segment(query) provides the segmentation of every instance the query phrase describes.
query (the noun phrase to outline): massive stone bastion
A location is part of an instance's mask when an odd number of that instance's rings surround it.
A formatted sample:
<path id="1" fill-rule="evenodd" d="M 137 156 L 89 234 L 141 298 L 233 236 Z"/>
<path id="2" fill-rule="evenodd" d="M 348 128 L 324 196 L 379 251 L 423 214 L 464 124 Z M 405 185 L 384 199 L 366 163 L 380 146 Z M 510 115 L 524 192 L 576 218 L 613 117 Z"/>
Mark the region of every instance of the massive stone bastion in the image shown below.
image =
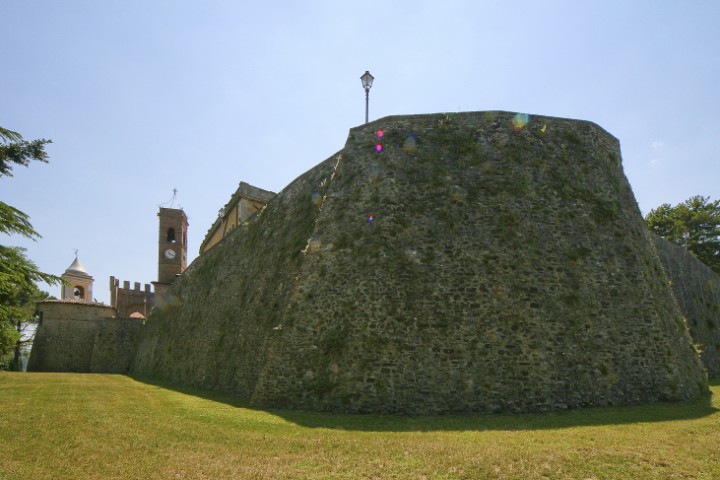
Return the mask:
<path id="1" fill-rule="evenodd" d="M 583 121 L 501 112 L 467 113 L 387 117 L 352 129 L 344 148 L 291 183 L 257 215 L 198 258 L 177 281 L 168 302 L 153 312 L 141 337 L 131 373 L 237 394 L 258 406 L 334 411 L 418 414 L 488 412 L 519 412 L 692 399 L 708 391 L 705 374 L 621 166 L 619 142 L 595 124 Z"/>

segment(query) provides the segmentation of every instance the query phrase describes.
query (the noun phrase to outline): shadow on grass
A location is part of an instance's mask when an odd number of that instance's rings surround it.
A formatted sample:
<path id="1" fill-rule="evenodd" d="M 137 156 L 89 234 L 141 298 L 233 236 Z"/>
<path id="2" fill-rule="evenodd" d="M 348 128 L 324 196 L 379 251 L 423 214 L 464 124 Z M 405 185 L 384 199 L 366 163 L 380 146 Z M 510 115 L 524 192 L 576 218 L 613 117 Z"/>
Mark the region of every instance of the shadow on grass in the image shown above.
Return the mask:
<path id="1" fill-rule="evenodd" d="M 289 410 L 264 409 L 249 405 L 247 401 L 222 392 L 202 390 L 147 378 L 132 376 L 136 381 L 236 407 L 271 414 L 303 427 L 349 430 L 354 431 L 404 432 L 512 430 L 534 430 L 660 422 L 698 419 L 720 412 L 713 404 L 711 395 L 705 395 L 694 401 L 619 407 L 598 407 L 556 412 L 527 414 L 495 414 L 412 416 L 365 414 L 346 414 Z M 710 382 L 712 392 L 720 395 L 720 380 Z"/>

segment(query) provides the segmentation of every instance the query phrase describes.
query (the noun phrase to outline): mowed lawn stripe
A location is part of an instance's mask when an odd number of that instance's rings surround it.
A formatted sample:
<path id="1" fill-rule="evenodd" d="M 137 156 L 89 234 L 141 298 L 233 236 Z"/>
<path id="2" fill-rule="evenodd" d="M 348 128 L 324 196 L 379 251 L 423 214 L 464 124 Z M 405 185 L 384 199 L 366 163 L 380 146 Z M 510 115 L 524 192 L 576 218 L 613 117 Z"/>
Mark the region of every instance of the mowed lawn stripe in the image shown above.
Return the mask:
<path id="1" fill-rule="evenodd" d="M 720 383 L 712 383 L 713 396 L 691 402 L 619 408 L 601 408 L 530 415 L 497 415 L 412 417 L 253 410 L 232 396 L 183 388 L 155 382 L 145 382 L 122 375 L 0 372 L 0 442 L 0 479 L 145 479 L 190 478 L 327 479 L 333 478 L 548 479 L 597 479 L 720 478 L 720 412 L 717 399 Z"/>

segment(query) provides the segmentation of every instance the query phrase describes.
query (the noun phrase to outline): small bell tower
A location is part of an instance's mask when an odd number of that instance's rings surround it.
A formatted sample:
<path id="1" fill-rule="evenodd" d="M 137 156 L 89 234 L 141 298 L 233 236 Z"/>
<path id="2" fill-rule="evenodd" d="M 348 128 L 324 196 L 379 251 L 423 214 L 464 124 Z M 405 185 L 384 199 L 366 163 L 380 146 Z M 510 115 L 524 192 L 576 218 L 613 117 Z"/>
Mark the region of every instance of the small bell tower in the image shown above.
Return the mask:
<path id="1" fill-rule="evenodd" d="M 80 302 L 93 303 L 92 291 L 94 279 L 86 270 L 79 260 L 76 253 L 75 259 L 72 263 L 60 277 L 66 282 L 62 286 L 61 299 Z"/>
<path id="2" fill-rule="evenodd" d="M 162 297 L 178 276 L 183 273 L 187 265 L 187 238 L 188 220 L 183 210 L 179 209 L 160 207 L 158 215 L 159 219 L 158 258 L 158 281 L 154 282 L 156 294 Z"/>

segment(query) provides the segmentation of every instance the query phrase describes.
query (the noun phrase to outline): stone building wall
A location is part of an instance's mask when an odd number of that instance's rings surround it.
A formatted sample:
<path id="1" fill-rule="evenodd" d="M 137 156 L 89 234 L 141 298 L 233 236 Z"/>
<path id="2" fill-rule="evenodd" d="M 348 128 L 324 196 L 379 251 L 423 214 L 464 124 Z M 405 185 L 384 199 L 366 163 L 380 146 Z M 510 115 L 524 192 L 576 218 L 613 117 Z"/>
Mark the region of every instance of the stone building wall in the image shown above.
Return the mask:
<path id="1" fill-rule="evenodd" d="M 243 229 L 238 228 L 194 262 L 172 289 L 173 303 L 154 311 L 142 336 L 132 371 L 186 384 L 235 392 L 257 405 L 348 412 L 417 413 L 519 412 L 696 398 L 707 390 L 706 378 L 657 255 L 645 233 L 644 223 L 622 169 L 618 140 L 591 122 L 496 112 L 388 117 L 351 130 L 344 149 L 298 178 L 269 202 L 264 212 Z"/>
<path id="2" fill-rule="evenodd" d="M 276 194 L 272 192 L 253 186 L 245 182 L 240 182 L 238 188 L 232 196 L 228 203 L 220 210 L 218 217 L 207 233 L 201 245 L 199 250 L 201 254 L 209 250 L 231 231 L 236 228 L 253 215 L 261 210 Z"/>
<path id="3" fill-rule="evenodd" d="M 138 336 L 143 326 L 143 319 L 133 318 L 119 318 L 117 319 L 105 319 L 99 323 L 93 348 L 90 366 L 90 371 L 98 373 L 127 373 L 136 352 Z"/>
<path id="4" fill-rule="evenodd" d="M 138 335 L 143 324 L 143 319 L 115 318 L 116 310 L 104 305 L 76 302 L 47 301 L 37 304 L 43 318 L 38 326 L 28 366 L 30 371 L 127 373 L 131 361 L 135 354 Z"/>
<path id="5" fill-rule="evenodd" d="M 680 307 L 687 321 L 693 340 L 700 350 L 703 363 L 711 378 L 720 378 L 720 277 L 704 264 L 680 246 L 652 234 L 649 234 L 658 252 L 664 268 L 669 278 L 672 289 Z"/>
<path id="6" fill-rule="evenodd" d="M 306 192 L 315 188 L 317 178 L 335 161 L 331 158 L 286 188 L 284 194 L 271 201 L 264 213 L 256 219 L 261 228 L 237 228 L 192 263 L 169 292 L 168 301 L 153 311 L 141 336 L 132 372 L 203 388 L 228 391 L 249 398 L 254 391 L 263 363 L 267 343 L 274 332 L 273 327 L 281 323 L 296 273 L 303 257 L 301 252 L 312 232 L 315 207 L 311 201 L 295 202 Z M 183 350 L 185 355 L 177 356 Z"/>
<path id="7" fill-rule="evenodd" d="M 132 289 L 129 281 L 124 281 L 120 288 L 120 280 L 111 275 L 110 280 L 111 304 L 117 311 L 117 316 L 121 318 L 127 318 L 134 314 L 138 313 L 145 317 L 147 316 L 154 306 L 154 294 L 151 290 L 150 284 L 144 284 L 144 288 L 142 291 L 140 282 L 135 282 Z"/>

